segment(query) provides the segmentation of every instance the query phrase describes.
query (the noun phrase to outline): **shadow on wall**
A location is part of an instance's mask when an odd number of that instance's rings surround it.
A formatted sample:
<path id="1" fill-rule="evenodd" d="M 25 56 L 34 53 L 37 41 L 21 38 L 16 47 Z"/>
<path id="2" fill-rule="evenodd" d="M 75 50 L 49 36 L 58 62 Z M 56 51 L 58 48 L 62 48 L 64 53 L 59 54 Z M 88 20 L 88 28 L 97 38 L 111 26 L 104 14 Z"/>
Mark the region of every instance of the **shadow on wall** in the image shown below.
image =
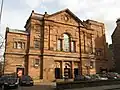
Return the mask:
<path id="1" fill-rule="evenodd" d="M 96 73 L 99 73 L 103 71 L 107 71 L 108 69 L 109 64 L 108 66 L 108 60 L 107 49 L 106 38 L 104 33 L 101 37 L 97 36 L 95 39 L 95 57 L 96 61 L 95 65 L 96 69 Z"/>

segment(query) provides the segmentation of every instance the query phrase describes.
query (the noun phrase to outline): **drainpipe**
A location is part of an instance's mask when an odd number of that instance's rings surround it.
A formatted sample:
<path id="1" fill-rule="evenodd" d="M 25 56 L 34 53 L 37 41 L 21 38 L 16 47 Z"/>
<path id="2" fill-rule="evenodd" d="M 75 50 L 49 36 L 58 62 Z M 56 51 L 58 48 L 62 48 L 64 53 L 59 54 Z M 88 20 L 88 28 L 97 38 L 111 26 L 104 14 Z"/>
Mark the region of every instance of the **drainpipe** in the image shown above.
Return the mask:
<path id="1" fill-rule="evenodd" d="M 47 13 L 46 11 L 45 14 L 44 14 L 42 22 L 43 22 L 43 26 L 41 31 L 41 35 L 39 36 L 41 36 L 40 43 L 40 62 L 41 60 L 40 65 L 40 77 L 38 78 L 43 79 L 44 70 L 43 65 L 43 60 L 44 48 L 44 29 L 45 25 L 44 27 L 45 20 L 45 16 Z"/>
<path id="2" fill-rule="evenodd" d="M 81 29 L 80 31 L 80 25 L 78 26 L 79 32 L 79 52 L 80 50 L 79 55 L 80 55 L 79 60 L 80 58 L 79 69 L 80 70 L 79 73 L 80 71 L 79 75 L 82 75 L 82 59 L 81 46 L 81 31 L 80 33 Z"/>

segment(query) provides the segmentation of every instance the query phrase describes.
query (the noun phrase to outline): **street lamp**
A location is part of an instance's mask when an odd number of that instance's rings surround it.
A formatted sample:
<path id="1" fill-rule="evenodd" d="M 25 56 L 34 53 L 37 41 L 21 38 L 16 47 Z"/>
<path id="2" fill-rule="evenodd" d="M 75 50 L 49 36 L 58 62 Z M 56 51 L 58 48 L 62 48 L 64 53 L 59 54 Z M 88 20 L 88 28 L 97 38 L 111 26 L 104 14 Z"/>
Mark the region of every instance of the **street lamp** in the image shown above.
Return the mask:
<path id="1" fill-rule="evenodd" d="M 0 22 L 1 24 L 1 19 L 3 8 L 3 1 L 5 0 L 2 0 L 1 6 L 0 17 Z"/>

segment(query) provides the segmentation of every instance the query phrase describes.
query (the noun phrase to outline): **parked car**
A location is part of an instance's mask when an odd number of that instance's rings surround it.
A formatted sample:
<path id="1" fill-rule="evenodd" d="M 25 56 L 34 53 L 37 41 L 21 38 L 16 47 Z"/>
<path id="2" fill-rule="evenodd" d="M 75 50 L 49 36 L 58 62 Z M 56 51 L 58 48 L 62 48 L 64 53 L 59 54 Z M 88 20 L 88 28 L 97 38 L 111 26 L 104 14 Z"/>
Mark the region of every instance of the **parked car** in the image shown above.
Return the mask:
<path id="1" fill-rule="evenodd" d="M 94 81 L 96 80 L 100 80 L 100 76 L 97 74 L 91 74 L 93 75 L 89 75 L 91 76 L 91 80 L 95 80 Z"/>
<path id="2" fill-rule="evenodd" d="M 107 76 L 104 74 L 95 74 L 91 75 L 91 80 L 108 80 Z"/>
<path id="3" fill-rule="evenodd" d="M 84 81 L 85 79 L 86 78 L 82 75 L 76 75 L 76 78 L 75 76 L 74 81 Z"/>
<path id="4" fill-rule="evenodd" d="M 98 74 L 99 81 L 100 80 L 108 80 L 107 74 Z"/>
<path id="5" fill-rule="evenodd" d="M 1 89 L 4 83 L 4 80 L 1 76 L 0 79 L 0 87 Z"/>
<path id="6" fill-rule="evenodd" d="M 120 74 L 119 74 L 115 72 L 113 73 L 116 75 L 117 79 L 120 79 Z"/>
<path id="7" fill-rule="evenodd" d="M 89 75 L 84 75 L 84 79 L 87 80 L 92 80 L 92 77 Z"/>
<path id="8" fill-rule="evenodd" d="M 7 76 L 2 76 L 1 78 L 3 82 L 4 89 L 6 89 L 12 87 L 18 88 L 19 84 L 19 79 L 15 76 L 9 75 Z"/>
<path id="9" fill-rule="evenodd" d="M 120 79 L 120 75 L 118 73 L 112 72 L 108 72 L 107 75 L 108 75 L 108 79 Z"/>
<path id="10" fill-rule="evenodd" d="M 20 85 L 29 85 L 33 86 L 34 84 L 33 79 L 28 75 L 23 75 L 20 79 Z"/>

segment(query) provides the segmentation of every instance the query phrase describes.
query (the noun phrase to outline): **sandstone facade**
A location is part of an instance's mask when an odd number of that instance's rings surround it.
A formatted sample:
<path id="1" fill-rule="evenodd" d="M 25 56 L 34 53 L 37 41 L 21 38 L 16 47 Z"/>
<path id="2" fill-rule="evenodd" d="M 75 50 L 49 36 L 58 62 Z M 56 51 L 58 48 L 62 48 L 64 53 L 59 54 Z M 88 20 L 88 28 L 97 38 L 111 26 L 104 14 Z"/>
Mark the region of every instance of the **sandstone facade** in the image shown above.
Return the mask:
<path id="1" fill-rule="evenodd" d="M 25 27 L 26 31 L 14 30 L 16 31 L 10 30 L 12 29 L 7 28 L 6 33 L 6 43 L 5 56 L 5 60 L 6 66 L 5 64 L 4 71 L 5 73 L 12 72 L 16 72 L 16 68 L 20 66 L 24 68 L 25 74 L 28 74 L 34 78 L 39 78 L 43 80 L 47 80 L 52 81 L 56 79 L 59 79 L 64 77 L 64 69 L 65 67 L 69 68 L 69 78 L 74 78 L 76 75 L 81 74 L 94 74 L 99 72 L 104 69 L 108 69 L 107 63 L 108 61 L 107 56 L 105 32 L 104 24 L 93 20 L 90 20 L 82 21 L 68 9 L 63 10 L 50 15 L 45 12 L 45 14 L 44 15 L 36 13 L 33 10 L 29 18 L 26 23 Z M 15 46 L 18 45 L 17 47 Z"/>

